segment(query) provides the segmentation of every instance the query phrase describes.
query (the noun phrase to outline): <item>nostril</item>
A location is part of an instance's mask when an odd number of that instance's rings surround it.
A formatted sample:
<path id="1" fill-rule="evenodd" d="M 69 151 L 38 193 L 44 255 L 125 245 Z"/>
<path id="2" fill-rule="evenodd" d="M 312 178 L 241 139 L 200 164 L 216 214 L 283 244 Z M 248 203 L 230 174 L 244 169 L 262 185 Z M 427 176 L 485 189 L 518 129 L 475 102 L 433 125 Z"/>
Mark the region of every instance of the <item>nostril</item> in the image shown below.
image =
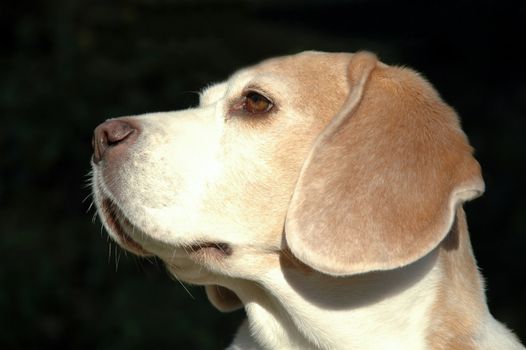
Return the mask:
<path id="1" fill-rule="evenodd" d="M 95 129 L 92 140 L 93 154 L 93 160 L 97 165 L 103 158 L 108 149 L 124 143 L 131 138 L 130 136 L 138 132 L 138 128 L 134 126 L 131 122 L 118 119 L 107 121 L 101 124 Z"/>
<path id="2" fill-rule="evenodd" d="M 104 132 L 107 145 L 111 146 L 119 143 L 128 137 L 132 133 L 136 130 L 126 123 L 118 123 L 112 127 L 104 129 Z"/>

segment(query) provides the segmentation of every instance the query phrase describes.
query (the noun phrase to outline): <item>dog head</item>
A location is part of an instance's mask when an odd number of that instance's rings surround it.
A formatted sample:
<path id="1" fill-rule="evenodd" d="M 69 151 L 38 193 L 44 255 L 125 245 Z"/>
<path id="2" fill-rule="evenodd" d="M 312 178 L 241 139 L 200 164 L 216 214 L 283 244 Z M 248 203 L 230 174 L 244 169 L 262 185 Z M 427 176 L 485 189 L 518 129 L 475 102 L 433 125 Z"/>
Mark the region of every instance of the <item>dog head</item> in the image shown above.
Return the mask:
<path id="1" fill-rule="evenodd" d="M 108 120 L 96 129 L 94 138 L 93 189 L 96 204 L 103 222 L 111 236 L 125 248 L 139 255 L 153 254 L 162 258 L 173 273 L 187 282 L 207 285 L 220 284 L 222 278 L 251 279 L 261 270 L 275 267 L 271 258 L 286 250 L 302 263 L 317 271 L 336 276 L 391 269 L 406 265 L 425 255 L 440 243 L 450 229 L 456 206 L 482 193 L 484 187 L 477 162 L 455 114 L 424 79 L 409 69 L 387 66 L 368 53 L 346 54 L 307 52 L 296 55 L 272 59 L 236 73 L 225 82 L 210 86 L 202 92 L 199 107 L 176 112 L 159 113 Z M 209 289 L 209 296 L 216 306 L 228 309 L 228 304 L 221 304 Z"/>

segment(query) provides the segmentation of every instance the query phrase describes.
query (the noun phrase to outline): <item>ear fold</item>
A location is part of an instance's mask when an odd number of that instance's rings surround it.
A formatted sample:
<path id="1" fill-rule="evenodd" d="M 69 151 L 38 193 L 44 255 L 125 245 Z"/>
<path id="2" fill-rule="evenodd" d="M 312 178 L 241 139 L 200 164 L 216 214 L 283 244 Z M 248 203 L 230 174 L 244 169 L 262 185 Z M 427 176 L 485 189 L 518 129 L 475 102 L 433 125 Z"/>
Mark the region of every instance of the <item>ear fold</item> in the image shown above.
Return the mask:
<path id="1" fill-rule="evenodd" d="M 373 54 L 357 53 L 351 59 L 348 71 L 350 93 L 343 107 L 317 138 L 303 166 L 290 204 L 285 227 L 285 238 L 290 249 L 297 258 L 316 270 L 333 275 L 348 275 L 376 270 L 392 269 L 406 265 L 422 257 L 438 245 L 448 232 L 453 221 L 456 206 L 481 194 L 484 189 L 479 167 L 453 110 L 446 105 L 428 83 L 411 70 L 387 66 L 378 62 Z"/>

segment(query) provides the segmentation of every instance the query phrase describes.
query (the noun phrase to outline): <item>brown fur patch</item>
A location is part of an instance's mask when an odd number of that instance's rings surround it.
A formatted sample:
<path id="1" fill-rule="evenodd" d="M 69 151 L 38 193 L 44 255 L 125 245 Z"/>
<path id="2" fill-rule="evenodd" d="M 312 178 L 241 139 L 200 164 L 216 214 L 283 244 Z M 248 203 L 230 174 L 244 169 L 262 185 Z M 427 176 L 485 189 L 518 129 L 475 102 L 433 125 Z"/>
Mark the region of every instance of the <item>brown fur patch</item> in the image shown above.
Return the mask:
<path id="1" fill-rule="evenodd" d="M 427 341 L 431 349 L 440 350 L 464 350 L 477 349 L 476 338 L 476 331 L 484 317 L 484 313 L 486 309 L 482 280 L 477 270 L 469 239 L 468 230 L 464 212 L 461 208 L 457 208 L 456 219 L 447 237 L 440 247 L 439 262 L 442 266 L 443 276 L 442 282 L 438 286 L 438 296 L 432 308 Z"/>
<path id="2" fill-rule="evenodd" d="M 358 84 L 368 72 L 360 69 L 370 57 L 356 54 L 350 62 L 350 84 L 356 89 L 363 89 L 362 97 L 358 101 L 352 100 L 352 90 L 348 102 L 318 138 L 300 175 L 287 216 L 286 237 L 291 250 L 300 260 L 323 272 L 336 275 L 347 275 L 375 270 L 391 269 L 409 264 L 426 254 L 439 244 L 449 230 L 452 207 L 458 199 L 454 196 L 457 191 L 469 190 L 471 198 L 483 189 L 478 162 L 472 157 L 472 149 L 461 129 L 455 112 L 445 104 L 431 86 L 411 70 L 379 65 L 373 70 L 365 84 Z M 353 66 L 354 59 L 359 60 L 358 68 Z"/>

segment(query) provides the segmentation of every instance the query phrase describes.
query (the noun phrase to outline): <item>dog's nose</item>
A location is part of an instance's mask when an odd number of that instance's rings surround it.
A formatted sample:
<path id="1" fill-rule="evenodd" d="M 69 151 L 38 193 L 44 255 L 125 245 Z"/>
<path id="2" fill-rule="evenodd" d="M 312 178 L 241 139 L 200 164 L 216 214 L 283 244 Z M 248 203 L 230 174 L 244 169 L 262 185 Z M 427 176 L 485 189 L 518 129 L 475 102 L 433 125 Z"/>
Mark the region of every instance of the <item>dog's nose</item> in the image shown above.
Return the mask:
<path id="1" fill-rule="evenodd" d="M 110 150 L 124 149 L 134 143 L 138 136 L 139 132 L 139 127 L 129 120 L 115 119 L 104 122 L 95 128 L 92 141 L 93 153 L 93 160 L 96 164 L 100 162 Z"/>

